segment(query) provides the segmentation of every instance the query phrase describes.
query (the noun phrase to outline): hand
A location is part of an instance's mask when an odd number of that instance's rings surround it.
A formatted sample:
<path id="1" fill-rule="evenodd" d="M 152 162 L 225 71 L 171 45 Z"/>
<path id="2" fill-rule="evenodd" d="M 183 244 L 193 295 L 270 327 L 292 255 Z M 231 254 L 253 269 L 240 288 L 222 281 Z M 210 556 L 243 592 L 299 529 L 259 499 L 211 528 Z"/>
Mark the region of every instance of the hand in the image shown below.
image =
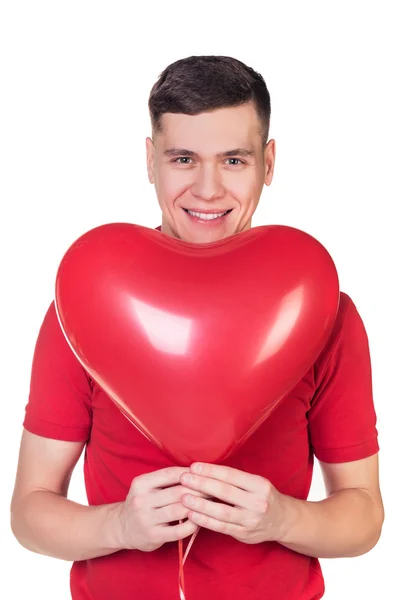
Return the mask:
<path id="1" fill-rule="evenodd" d="M 138 549 L 142 551 L 149 552 L 161 547 L 164 543 L 176 541 L 190 536 L 198 529 L 198 525 L 187 519 L 189 509 L 183 505 L 181 501 L 184 494 L 191 490 L 179 484 L 182 473 L 190 471 L 187 467 L 171 467 L 139 476 L 133 480 L 126 501 L 117 505 L 117 515 L 120 543 L 122 549 Z M 192 490 L 193 497 L 203 495 L 200 493 Z M 173 525 L 169 524 L 181 520 L 186 520 L 182 523 Z"/>
<path id="2" fill-rule="evenodd" d="M 191 466 L 191 473 L 186 472 L 181 478 L 182 484 L 191 489 L 190 493 L 184 495 L 182 499 L 183 505 L 189 509 L 188 518 L 193 524 L 231 536 L 240 541 L 249 544 L 254 544 L 266 541 L 278 541 L 284 536 L 285 522 L 285 506 L 287 497 L 277 491 L 275 487 L 267 480 L 260 476 L 243 472 L 229 467 L 200 463 L 196 463 Z M 216 502 L 206 498 L 198 497 L 199 492 L 223 502 Z"/>

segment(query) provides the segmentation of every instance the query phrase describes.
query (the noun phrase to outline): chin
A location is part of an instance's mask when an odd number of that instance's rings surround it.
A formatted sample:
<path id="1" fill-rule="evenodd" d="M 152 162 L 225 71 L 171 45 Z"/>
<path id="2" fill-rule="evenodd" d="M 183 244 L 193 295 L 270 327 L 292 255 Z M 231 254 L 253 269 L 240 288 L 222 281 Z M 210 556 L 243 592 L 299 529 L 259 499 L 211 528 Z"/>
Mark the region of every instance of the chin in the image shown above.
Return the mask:
<path id="1" fill-rule="evenodd" d="M 235 231 L 231 232 L 225 232 L 221 233 L 213 232 L 207 232 L 191 233 L 181 239 L 188 242 L 197 243 L 201 244 L 202 243 L 210 243 L 218 241 L 229 237 L 235 233 Z"/>
<path id="2" fill-rule="evenodd" d="M 214 223 L 210 225 L 194 221 L 188 223 L 188 222 L 175 221 L 173 224 L 164 223 L 163 232 L 184 242 L 201 244 L 212 243 L 224 239 L 240 232 L 239 224 L 235 227 L 233 223 L 224 223 L 218 224 Z"/>

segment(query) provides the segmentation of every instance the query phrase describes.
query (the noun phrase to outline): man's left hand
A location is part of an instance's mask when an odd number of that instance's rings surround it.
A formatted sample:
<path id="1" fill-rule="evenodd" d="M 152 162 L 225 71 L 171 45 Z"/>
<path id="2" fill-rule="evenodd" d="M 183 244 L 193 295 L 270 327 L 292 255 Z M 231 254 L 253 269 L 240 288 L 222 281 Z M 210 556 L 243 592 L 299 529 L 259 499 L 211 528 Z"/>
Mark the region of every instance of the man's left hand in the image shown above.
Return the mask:
<path id="1" fill-rule="evenodd" d="M 181 480 L 182 484 L 211 498 L 202 498 L 189 494 L 185 494 L 182 499 L 183 504 L 191 509 L 187 517 L 196 524 L 202 527 L 231 536 L 240 541 L 249 544 L 255 544 L 267 541 L 279 541 L 285 535 L 286 519 L 286 510 L 288 497 L 282 494 L 265 478 L 228 467 L 224 466 L 201 463 L 194 463 L 191 467 L 191 473 L 182 474 Z"/>

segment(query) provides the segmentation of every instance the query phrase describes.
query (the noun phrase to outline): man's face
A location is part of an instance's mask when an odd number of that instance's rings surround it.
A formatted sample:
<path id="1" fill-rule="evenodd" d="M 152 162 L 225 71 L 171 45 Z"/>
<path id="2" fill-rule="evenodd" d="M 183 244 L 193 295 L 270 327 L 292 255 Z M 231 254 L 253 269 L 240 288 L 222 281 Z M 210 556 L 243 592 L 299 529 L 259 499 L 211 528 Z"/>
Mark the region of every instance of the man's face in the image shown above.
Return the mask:
<path id="1" fill-rule="evenodd" d="M 148 137 L 146 141 L 148 174 L 150 182 L 154 183 L 158 200 L 162 213 L 162 232 L 189 242 L 202 243 L 213 242 L 250 228 L 252 216 L 256 209 L 264 184 L 269 185 L 272 180 L 275 157 L 275 141 L 271 140 L 263 146 L 260 131 L 260 123 L 253 105 L 249 103 L 238 107 L 223 108 L 193 116 L 182 114 L 165 113 L 162 117 L 162 129 L 155 137 L 154 142 Z"/>

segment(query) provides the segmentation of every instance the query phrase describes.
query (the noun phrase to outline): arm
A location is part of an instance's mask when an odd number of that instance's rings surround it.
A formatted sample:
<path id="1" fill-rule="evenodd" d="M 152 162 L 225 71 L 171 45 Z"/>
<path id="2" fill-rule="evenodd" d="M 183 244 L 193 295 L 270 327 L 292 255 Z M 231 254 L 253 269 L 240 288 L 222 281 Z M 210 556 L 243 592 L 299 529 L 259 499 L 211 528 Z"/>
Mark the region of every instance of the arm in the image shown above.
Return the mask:
<path id="1" fill-rule="evenodd" d="M 16 481 L 11 506 L 11 527 L 16 538 L 23 546 L 31 551 L 70 561 L 87 559 L 112 553 L 120 549 L 117 539 L 115 518 L 117 505 L 109 505 L 90 507 L 78 504 L 67 499 L 67 493 L 72 472 L 82 452 L 84 444 L 80 442 L 68 442 L 41 437 L 24 430 L 22 437 Z"/>
<path id="2" fill-rule="evenodd" d="M 224 466 L 204 464 L 191 465 L 191 475 L 184 474 L 181 479 L 183 485 L 222 502 L 217 502 L 204 498 L 196 498 L 189 494 L 183 495 L 183 504 L 191 509 L 188 516 L 197 525 L 229 535 L 245 543 L 252 544 L 270 541 L 275 541 L 294 551 L 310 556 L 325 558 L 356 556 L 368 552 L 379 540 L 384 514 L 378 479 L 378 459 L 377 454 L 368 458 L 347 463 L 335 464 L 321 463 L 329 498 L 318 502 L 302 501 L 280 493 L 269 481 L 261 477 Z"/>
<path id="3" fill-rule="evenodd" d="M 83 506 L 66 498 L 71 475 L 84 447 L 83 443 L 54 440 L 35 435 L 25 430 L 22 437 L 16 482 L 11 505 L 11 524 L 14 535 L 24 547 L 34 552 L 70 561 L 84 560 L 107 555 L 123 549 L 154 550 L 167 542 L 185 538 L 197 530 L 197 526 L 188 520 L 176 526 L 168 523 L 186 519 L 188 511 L 180 502 L 182 495 L 189 490 L 178 485 L 181 476 L 188 468 L 172 467 L 142 475 L 133 481 L 125 502 L 95 506 Z"/>
<path id="4" fill-rule="evenodd" d="M 280 543 L 287 547 L 300 553 L 321 558 L 328 558 L 358 556 L 371 550 L 379 540 L 384 519 L 384 512 L 378 478 L 378 454 L 371 457 L 346 463 L 321 463 L 328 498 L 318 502 L 300 501 L 285 496 L 283 503 L 286 523 L 285 530 Z"/>

